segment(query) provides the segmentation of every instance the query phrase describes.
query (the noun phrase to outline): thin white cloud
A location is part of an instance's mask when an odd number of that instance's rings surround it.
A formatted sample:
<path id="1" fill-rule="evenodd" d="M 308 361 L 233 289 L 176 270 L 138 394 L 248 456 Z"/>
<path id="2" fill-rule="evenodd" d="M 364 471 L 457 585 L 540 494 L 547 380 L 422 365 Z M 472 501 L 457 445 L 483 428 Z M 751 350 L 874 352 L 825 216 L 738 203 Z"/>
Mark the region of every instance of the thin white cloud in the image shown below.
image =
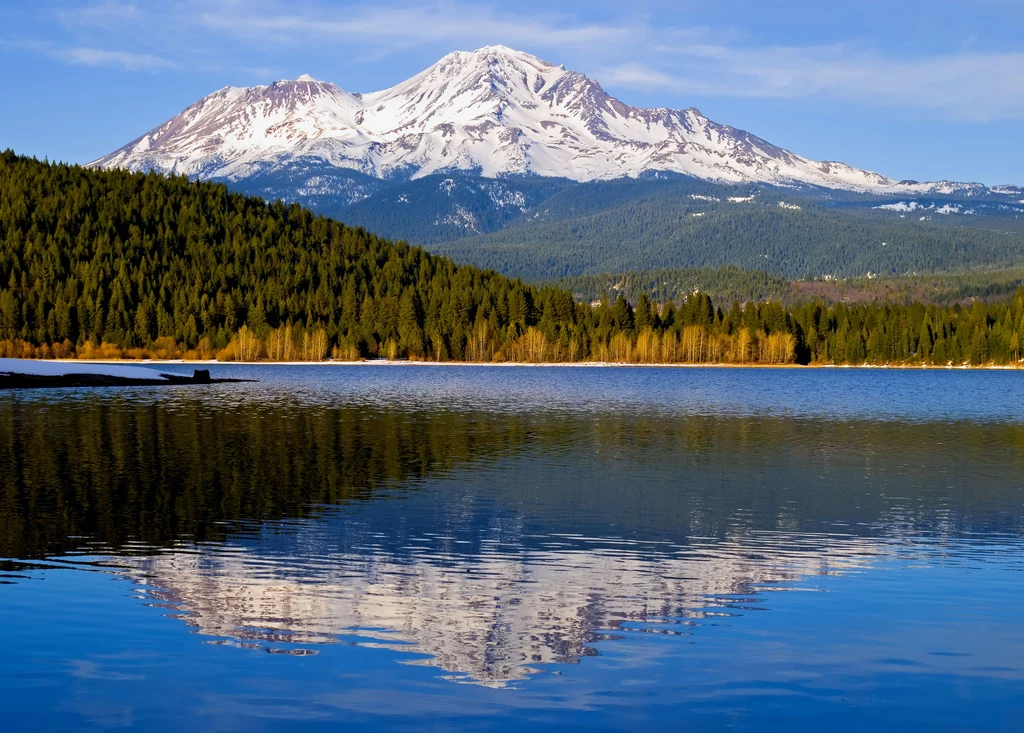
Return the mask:
<path id="1" fill-rule="evenodd" d="M 262 67 L 271 55 L 293 62 L 296 54 L 342 53 L 355 62 L 372 61 L 417 48 L 438 48 L 439 56 L 456 49 L 469 50 L 483 45 L 502 44 L 549 54 L 553 60 L 568 54 L 606 53 L 611 47 L 625 48 L 646 32 L 642 25 L 605 24 L 582 22 L 576 17 L 556 12 L 525 14 L 459 0 L 427 2 L 358 0 L 343 7 L 318 0 L 283 3 L 276 0 L 183 0 L 175 3 L 149 2 L 128 3 L 105 0 L 99 3 L 74 5 L 52 11 L 51 16 L 76 40 L 119 39 L 146 39 L 146 53 L 158 47 L 162 57 L 172 59 L 182 68 L 213 71 Z"/>
<path id="2" fill-rule="evenodd" d="M 77 4 L 69 8 L 58 8 L 54 11 L 54 15 L 64 26 L 75 29 L 90 28 L 95 28 L 103 30 L 115 30 L 121 28 L 127 22 L 138 22 L 144 19 L 144 12 L 135 4 L 110 0 L 93 4 Z"/>
<path id="3" fill-rule="evenodd" d="M 789 98 L 826 98 L 875 106 L 937 110 L 952 118 L 977 121 L 1024 118 L 1024 53 L 961 52 L 955 54 L 901 58 L 849 44 L 796 47 L 749 47 L 697 44 L 658 48 L 663 66 L 657 68 L 634 62 L 606 68 L 601 75 L 612 85 L 677 93 L 696 93 L 719 96 Z"/>
<path id="4" fill-rule="evenodd" d="M 161 69 L 177 68 L 177 64 L 167 59 L 149 54 L 81 47 L 62 48 L 53 49 L 50 55 L 70 63 L 89 66 L 115 68 L 130 71 L 151 71 Z"/>
<path id="5" fill-rule="evenodd" d="M 138 72 L 147 72 L 178 68 L 177 62 L 166 58 L 147 53 L 139 53 L 122 50 L 103 49 L 78 45 L 63 46 L 52 42 L 32 39 L 1 39 L 0 45 L 36 53 L 72 65 L 110 68 Z"/>
<path id="6" fill-rule="evenodd" d="M 274 40 L 278 42 L 307 43 L 311 40 L 363 43 L 383 43 L 392 48 L 441 43 L 458 45 L 500 43 L 507 45 L 542 45 L 546 47 L 590 47 L 595 44 L 621 43 L 636 35 L 636 29 L 624 26 L 579 23 L 575 18 L 553 14 L 534 16 L 504 13 L 491 7 L 448 2 L 406 4 L 371 3 L 339 11 L 321 5 L 281 8 L 267 5 L 263 11 L 252 6 L 240 7 L 231 2 L 199 14 L 196 19 L 202 26 L 221 34 Z"/>
<path id="7" fill-rule="evenodd" d="M 294 64 L 296 57 L 341 53 L 358 64 L 415 49 L 436 49 L 439 53 L 499 43 L 544 55 L 548 60 L 587 71 L 608 87 L 663 92 L 663 104 L 684 106 L 692 96 L 828 99 L 875 108 L 929 109 L 944 117 L 965 120 L 1024 119 L 1024 53 L 979 50 L 971 41 L 944 54 L 913 56 L 875 48 L 862 41 L 821 45 L 791 46 L 758 46 L 742 28 L 670 27 L 634 14 L 597 22 L 555 10 L 544 13 L 515 12 L 503 5 L 472 3 L 465 0 L 428 0 L 416 4 L 406 0 L 357 0 L 342 7 L 324 0 L 181 0 L 173 4 L 151 0 L 104 0 L 90 4 L 74 4 L 55 12 L 69 39 L 58 53 L 67 62 L 133 70 L 196 69 L 220 72 Z"/>
<path id="8" fill-rule="evenodd" d="M 598 75 L 599 80 L 604 85 L 646 90 L 663 90 L 675 93 L 694 92 L 699 92 L 703 93 L 709 91 L 710 87 L 655 69 L 638 62 L 630 62 L 620 65 L 601 69 Z"/>

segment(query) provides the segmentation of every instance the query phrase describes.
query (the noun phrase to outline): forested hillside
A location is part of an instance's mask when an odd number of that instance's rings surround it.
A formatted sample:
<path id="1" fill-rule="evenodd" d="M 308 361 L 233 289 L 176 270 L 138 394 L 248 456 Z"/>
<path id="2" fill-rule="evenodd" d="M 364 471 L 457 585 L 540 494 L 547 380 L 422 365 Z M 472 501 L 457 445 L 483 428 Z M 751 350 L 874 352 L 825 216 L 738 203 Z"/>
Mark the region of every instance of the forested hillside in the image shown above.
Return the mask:
<path id="1" fill-rule="evenodd" d="M 1024 287 L 1024 268 L 971 271 L 959 273 L 803 280 L 790 280 L 759 270 L 745 270 L 731 265 L 715 268 L 678 268 L 578 276 L 548 281 L 550 285 L 571 290 L 578 300 L 593 301 L 621 294 L 634 303 L 642 293 L 655 302 L 680 301 L 697 291 L 705 292 L 717 302 L 778 300 L 788 307 L 818 300 L 825 303 L 918 302 L 945 306 L 954 304 L 969 305 L 975 300 L 997 302 L 1011 299 L 1018 288 Z"/>
<path id="2" fill-rule="evenodd" d="M 485 234 L 504 228 L 558 192 L 577 184 L 561 179 L 534 177 L 515 177 L 495 179 L 461 175 L 434 175 L 394 185 L 346 207 L 322 206 L 319 211 L 342 220 L 363 226 L 375 232 L 386 232 L 389 237 L 422 244 L 458 239 L 470 235 Z"/>
<path id="3" fill-rule="evenodd" d="M 478 318 L 504 335 L 528 325 L 531 304 L 557 296 L 570 313 L 574 308 L 569 294 L 532 290 L 521 283 L 471 267 L 456 267 L 452 262 L 310 213 L 296 204 L 288 206 L 229 192 L 222 184 L 188 182 L 184 177 L 91 170 L 62 165 L 48 165 L 6 152 L 0 164 L 0 231 L 3 243 L 0 261 L 0 339 L 20 339 L 33 344 L 109 345 L 108 350 L 170 350 L 179 347 L 203 356 L 297 358 L 322 358 L 332 351 L 351 357 L 382 354 L 464 358 L 467 333 Z"/>
<path id="4" fill-rule="evenodd" d="M 577 186 L 563 190 L 510 225 L 492 233 L 429 245 L 432 251 L 518 277 L 540 280 L 591 274 L 675 268 L 718 267 L 724 265 L 766 271 L 786 278 L 853 277 L 949 272 L 1024 265 L 1024 234 L 1014 230 L 1015 219 L 957 215 L 900 215 L 851 205 L 833 206 L 829 201 L 772 189 L 722 186 L 692 181 L 658 182 L 612 181 Z"/>
<path id="5" fill-rule="evenodd" d="M 184 178 L 47 164 L 6 151 L 0 158 L 0 356 L 171 357 L 292 360 L 351 359 L 379 357 L 487 361 L 751 362 L 1004 363 L 1019 360 L 1024 332 L 1024 290 L 1008 302 L 942 308 L 917 304 L 830 307 L 813 303 L 788 310 L 776 301 L 717 307 L 704 292 L 657 305 L 644 293 L 632 304 L 623 296 L 594 306 L 576 301 L 567 289 L 533 286 L 437 256 L 313 214 L 297 205 L 272 204 L 230 192 L 220 184 L 190 182 Z"/>
<path id="6" fill-rule="evenodd" d="M 313 175 L 333 193 L 291 197 L 316 211 L 385 236 L 425 246 L 428 250 L 532 281 L 616 272 L 730 266 L 765 271 L 784 279 L 950 273 L 1024 265 L 1024 204 L 1007 196 L 981 193 L 919 197 L 908 200 L 818 189 L 782 189 L 761 185 L 726 185 L 675 175 L 650 175 L 640 180 L 620 179 L 580 184 L 562 179 L 522 176 L 493 179 L 461 173 L 428 176 L 410 181 L 383 181 L 354 174 L 351 181 L 326 176 L 302 166 L 301 175 Z M 272 200 L 280 189 L 261 176 L 228 186 Z"/>
<path id="7" fill-rule="evenodd" d="M 621 294 L 632 304 L 643 294 L 655 302 L 682 301 L 696 292 L 704 292 L 720 303 L 777 300 L 786 302 L 790 283 L 784 278 L 762 271 L 741 269 L 734 266 L 723 266 L 718 268 L 670 268 L 655 270 L 583 275 L 552 280 L 549 284 L 570 290 L 577 299 L 587 302 L 599 301 L 603 298 L 615 298 Z"/>

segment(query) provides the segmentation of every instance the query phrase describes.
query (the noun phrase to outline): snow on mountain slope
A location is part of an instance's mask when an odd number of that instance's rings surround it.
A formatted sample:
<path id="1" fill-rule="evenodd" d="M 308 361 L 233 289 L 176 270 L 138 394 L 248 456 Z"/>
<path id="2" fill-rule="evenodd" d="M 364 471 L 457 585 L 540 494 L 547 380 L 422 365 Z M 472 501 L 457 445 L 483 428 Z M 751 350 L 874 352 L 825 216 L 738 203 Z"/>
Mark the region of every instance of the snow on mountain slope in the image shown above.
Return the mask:
<path id="1" fill-rule="evenodd" d="M 277 171 L 298 163 L 358 171 L 379 178 L 416 178 L 435 173 L 462 170 L 490 177 L 506 174 L 531 174 L 585 181 L 637 176 L 650 171 L 668 171 L 721 182 L 759 182 L 782 185 L 805 184 L 828 188 L 881 193 L 923 193 L 967 184 L 900 182 L 837 162 L 815 162 L 773 145 L 749 133 L 712 122 L 695 109 L 634 108 L 608 95 L 595 80 L 525 53 L 497 46 L 449 54 L 427 70 L 387 90 L 357 95 L 307 76 L 250 88 L 227 87 L 200 100 L 169 121 L 91 165 L 157 171 L 236 181 Z"/>

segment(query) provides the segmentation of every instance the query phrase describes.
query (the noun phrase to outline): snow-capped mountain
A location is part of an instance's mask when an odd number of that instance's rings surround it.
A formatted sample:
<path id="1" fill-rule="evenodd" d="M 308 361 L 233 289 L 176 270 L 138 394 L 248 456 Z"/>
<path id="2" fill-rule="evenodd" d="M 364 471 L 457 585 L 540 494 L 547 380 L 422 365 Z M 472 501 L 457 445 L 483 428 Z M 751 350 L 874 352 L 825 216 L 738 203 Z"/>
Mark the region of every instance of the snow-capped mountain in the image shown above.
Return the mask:
<path id="1" fill-rule="evenodd" d="M 91 165 L 166 172 L 238 182 L 279 173 L 308 193 L 337 194 L 352 200 L 360 198 L 349 175 L 363 175 L 378 179 L 411 179 L 441 172 L 464 171 L 492 178 L 508 174 L 530 174 L 587 181 L 639 176 L 651 172 L 671 172 L 714 181 L 814 186 L 877 193 L 967 192 L 974 184 L 900 182 L 837 162 L 816 162 L 773 145 L 749 133 L 712 122 L 695 109 L 636 108 L 609 96 L 595 80 L 527 54 L 495 45 L 474 51 L 450 53 L 429 69 L 387 90 L 364 94 L 351 93 L 304 75 L 294 80 L 247 88 L 227 87 L 198 101 L 179 115 Z"/>

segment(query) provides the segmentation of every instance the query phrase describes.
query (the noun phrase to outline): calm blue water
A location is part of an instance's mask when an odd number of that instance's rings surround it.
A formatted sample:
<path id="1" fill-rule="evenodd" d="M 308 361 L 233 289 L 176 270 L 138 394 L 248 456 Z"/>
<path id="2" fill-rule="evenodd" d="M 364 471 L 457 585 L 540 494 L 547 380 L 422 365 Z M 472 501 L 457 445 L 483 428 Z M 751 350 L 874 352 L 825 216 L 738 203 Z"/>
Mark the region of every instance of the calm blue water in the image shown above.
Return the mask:
<path id="1" fill-rule="evenodd" d="M 287 730 L 355 728 L 795 730 L 1020 730 L 1024 708 L 1024 372 L 328 366 L 216 367 L 213 375 L 255 377 L 260 383 L 193 387 L 32 391 L 0 394 L 0 693 L 4 730 Z"/>

